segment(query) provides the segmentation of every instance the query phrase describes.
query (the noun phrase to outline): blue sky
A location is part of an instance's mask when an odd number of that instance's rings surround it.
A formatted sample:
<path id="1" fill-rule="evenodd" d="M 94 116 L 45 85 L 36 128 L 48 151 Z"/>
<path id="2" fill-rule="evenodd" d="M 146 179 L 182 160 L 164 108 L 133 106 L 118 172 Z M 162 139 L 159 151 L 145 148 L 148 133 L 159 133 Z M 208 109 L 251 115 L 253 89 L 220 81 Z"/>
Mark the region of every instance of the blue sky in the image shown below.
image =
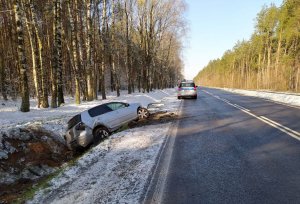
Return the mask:
<path id="1" fill-rule="evenodd" d="M 254 32 L 255 20 L 257 13 L 261 10 L 264 5 L 269 5 L 273 3 L 277 6 L 281 5 L 283 1 L 281 0 L 186 0 L 188 7 L 186 14 L 186 19 L 189 25 L 185 47 L 183 54 L 185 67 L 184 74 L 186 79 L 191 79 L 196 76 L 199 71 L 211 60 L 222 57 L 223 53 L 227 50 L 232 48 L 238 40 L 249 39 L 252 33 Z"/>

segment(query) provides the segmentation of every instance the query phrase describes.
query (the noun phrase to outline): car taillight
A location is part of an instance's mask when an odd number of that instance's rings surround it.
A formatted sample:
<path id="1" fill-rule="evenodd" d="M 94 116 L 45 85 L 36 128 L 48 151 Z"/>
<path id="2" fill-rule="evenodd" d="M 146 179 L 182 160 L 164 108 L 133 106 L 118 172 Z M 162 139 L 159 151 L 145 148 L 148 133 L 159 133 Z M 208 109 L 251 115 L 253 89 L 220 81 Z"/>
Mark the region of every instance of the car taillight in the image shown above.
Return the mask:
<path id="1" fill-rule="evenodd" d="M 197 87 L 195 85 L 194 90 L 197 90 Z"/>
<path id="2" fill-rule="evenodd" d="M 81 130 L 81 131 L 85 130 L 85 124 L 81 122 L 76 126 L 76 130 Z"/>
<path id="3" fill-rule="evenodd" d="M 178 91 L 181 91 L 181 88 L 178 88 Z"/>

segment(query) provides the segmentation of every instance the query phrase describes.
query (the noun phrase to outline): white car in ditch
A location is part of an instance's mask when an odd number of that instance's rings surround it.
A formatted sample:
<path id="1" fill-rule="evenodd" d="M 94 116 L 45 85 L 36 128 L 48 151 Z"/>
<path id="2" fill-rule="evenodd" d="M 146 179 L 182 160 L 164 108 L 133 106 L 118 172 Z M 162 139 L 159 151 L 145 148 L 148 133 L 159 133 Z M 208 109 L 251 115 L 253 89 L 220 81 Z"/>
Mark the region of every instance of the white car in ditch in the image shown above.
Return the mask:
<path id="1" fill-rule="evenodd" d="M 149 111 L 141 106 L 141 104 L 137 103 L 110 102 L 108 103 L 102 104 L 87 110 L 75 116 L 68 121 L 68 125 L 66 135 L 64 136 L 67 145 L 70 150 L 75 150 L 89 146 L 91 144 L 97 145 L 102 139 L 109 136 L 113 132 L 117 130 L 124 125 L 134 120 L 142 119 L 150 117 Z"/>

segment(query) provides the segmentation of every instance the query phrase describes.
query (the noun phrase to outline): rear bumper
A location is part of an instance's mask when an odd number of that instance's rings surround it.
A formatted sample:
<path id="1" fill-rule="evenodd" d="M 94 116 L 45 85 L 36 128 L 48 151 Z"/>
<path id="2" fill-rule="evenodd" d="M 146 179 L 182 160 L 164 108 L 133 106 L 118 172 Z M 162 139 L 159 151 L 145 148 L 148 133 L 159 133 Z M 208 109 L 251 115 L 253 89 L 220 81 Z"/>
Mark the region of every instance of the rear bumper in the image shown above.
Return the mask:
<path id="1" fill-rule="evenodd" d="M 66 143 L 67 147 L 71 150 L 74 150 L 78 148 L 79 147 L 86 147 L 90 144 L 92 143 L 93 137 L 92 130 L 89 128 L 84 129 L 86 130 L 81 131 L 75 130 L 75 128 L 70 129 L 72 130 L 68 130 L 65 136 Z"/>
<path id="2" fill-rule="evenodd" d="M 178 96 L 188 97 L 189 96 L 197 96 L 197 92 L 195 91 L 179 91 L 177 95 Z"/>

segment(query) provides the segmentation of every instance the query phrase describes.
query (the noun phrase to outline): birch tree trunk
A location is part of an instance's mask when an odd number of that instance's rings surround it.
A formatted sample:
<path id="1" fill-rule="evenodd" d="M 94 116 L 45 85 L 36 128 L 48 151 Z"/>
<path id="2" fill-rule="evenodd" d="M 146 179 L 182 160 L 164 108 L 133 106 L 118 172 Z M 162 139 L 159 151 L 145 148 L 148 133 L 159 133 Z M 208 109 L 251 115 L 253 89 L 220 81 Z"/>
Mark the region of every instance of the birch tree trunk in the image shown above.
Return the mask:
<path id="1" fill-rule="evenodd" d="M 128 86 L 128 94 L 131 94 L 132 92 L 131 85 L 132 81 L 131 74 L 130 57 L 130 48 L 129 25 L 129 17 L 128 10 L 127 1 L 124 1 L 125 18 L 126 24 L 126 28 L 125 26 L 126 32 L 126 61 L 125 63 L 127 72 Z"/>
<path id="2" fill-rule="evenodd" d="M 80 104 L 80 81 L 78 65 L 77 56 L 77 52 L 76 39 L 77 39 L 75 31 L 74 19 L 71 12 L 70 0 L 67 0 L 68 12 L 70 22 L 71 32 L 71 39 L 72 45 L 73 59 L 72 59 L 74 67 L 75 79 L 75 102 L 76 104 Z"/>
<path id="3" fill-rule="evenodd" d="M 102 56 L 101 73 L 101 78 L 100 76 L 101 82 L 101 88 L 102 98 L 103 100 L 106 99 L 105 74 L 105 66 L 107 42 L 107 1 L 105 0 L 103 0 L 103 6 L 102 25 L 102 41 L 103 45 Z"/>
<path id="4" fill-rule="evenodd" d="M 40 78 L 39 73 L 40 75 L 40 70 L 37 70 L 37 60 L 39 60 L 38 51 L 36 48 L 36 41 L 31 27 L 31 23 L 29 23 L 29 21 L 26 16 L 26 26 L 29 38 L 30 48 L 31 48 L 32 64 L 32 69 L 34 84 L 35 92 L 37 100 L 37 107 L 40 108 L 41 104 L 41 96 L 42 92 Z"/>
<path id="5" fill-rule="evenodd" d="M 58 107 L 57 100 L 57 90 L 58 86 L 57 85 L 58 65 L 58 55 L 57 36 L 57 32 L 58 20 L 57 16 L 58 16 L 57 4 L 57 0 L 54 0 L 54 8 L 53 12 L 55 20 L 54 18 L 54 45 L 53 56 L 53 60 L 51 72 L 51 86 L 52 90 L 51 105 L 52 108 L 56 108 Z"/>
<path id="6" fill-rule="evenodd" d="M 30 7 L 32 18 L 32 24 L 35 31 L 34 34 L 35 34 L 36 44 L 37 47 L 35 53 L 36 62 L 37 68 L 36 66 L 37 76 L 39 78 L 41 78 L 41 91 L 39 88 L 41 98 L 41 102 L 40 106 L 43 108 L 48 108 L 49 106 L 48 99 L 48 95 L 46 81 L 46 73 L 43 66 L 43 59 L 42 55 L 43 45 L 40 35 L 41 32 L 39 30 L 37 20 L 36 12 L 34 7 L 33 0 L 30 0 Z"/>
<path id="7" fill-rule="evenodd" d="M 117 49 L 116 50 L 115 36 L 115 0 L 112 0 L 112 17 L 111 34 L 110 52 L 110 56 L 111 72 L 111 87 L 112 91 L 118 90 L 117 91 L 117 96 L 119 96 L 119 88 L 116 71 L 115 60 L 115 53 Z"/>
<path id="8" fill-rule="evenodd" d="M 75 14 L 76 23 L 75 24 L 75 31 L 77 47 L 77 51 L 78 53 L 77 57 L 78 63 L 77 61 L 79 73 L 78 71 L 80 81 L 81 95 L 83 96 L 82 100 L 85 101 L 87 100 L 87 87 L 85 73 L 85 66 L 83 52 L 83 40 L 84 42 L 83 35 L 83 23 L 82 16 L 83 12 L 81 12 L 81 8 L 79 5 L 79 4 L 78 0 L 75 0 L 74 7 L 75 5 L 75 9 L 73 11 Z"/>
<path id="9" fill-rule="evenodd" d="M 6 76 L 5 69 L 4 61 L 2 57 L 0 57 L 0 89 L 4 100 L 8 100 L 6 92 L 6 87 L 5 80 Z M 3 54 L 2 52 L 1 54 Z"/>
<path id="10" fill-rule="evenodd" d="M 86 25 L 87 39 L 86 43 L 87 53 L 87 65 L 86 69 L 87 77 L 87 99 L 88 101 L 92 101 L 94 99 L 93 95 L 94 95 L 93 89 L 94 90 L 92 74 L 92 50 L 93 52 L 92 46 L 92 42 L 91 44 L 92 38 L 92 28 L 91 9 L 91 1 L 93 0 L 86 0 L 87 2 L 86 1 L 87 6 L 86 7 L 87 11 L 86 16 Z"/>
<path id="11" fill-rule="evenodd" d="M 17 26 L 18 47 L 18 55 L 20 66 L 20 76 L 21 92 L 21 96 L 22 100 L 20 110 L 22 112 L 29 112 L 30 110 L 29 95 L 29 90 L 27 72 L 27 61 L 25 53 L 24 38 L 23 27 L 22 16 L 22 12 L 20 6 L 20 1 L 16 0 L 16 2 L 14 6 L 15 18 Z"/>
<path id="12" fill-rule="evenodd" d="M 54 15 L 55 19 L 54 26 L 54 46 L 55 54 L 54 59 L 55 61 L 54 66 L 56 66 L 57 74 L 57 105 L 60 106 L 65 103 L 64 100 L 63 87 L 62 68 L 62 31 L 61 12 L 61 0 L 55 0 L 55 11 Z"/>

